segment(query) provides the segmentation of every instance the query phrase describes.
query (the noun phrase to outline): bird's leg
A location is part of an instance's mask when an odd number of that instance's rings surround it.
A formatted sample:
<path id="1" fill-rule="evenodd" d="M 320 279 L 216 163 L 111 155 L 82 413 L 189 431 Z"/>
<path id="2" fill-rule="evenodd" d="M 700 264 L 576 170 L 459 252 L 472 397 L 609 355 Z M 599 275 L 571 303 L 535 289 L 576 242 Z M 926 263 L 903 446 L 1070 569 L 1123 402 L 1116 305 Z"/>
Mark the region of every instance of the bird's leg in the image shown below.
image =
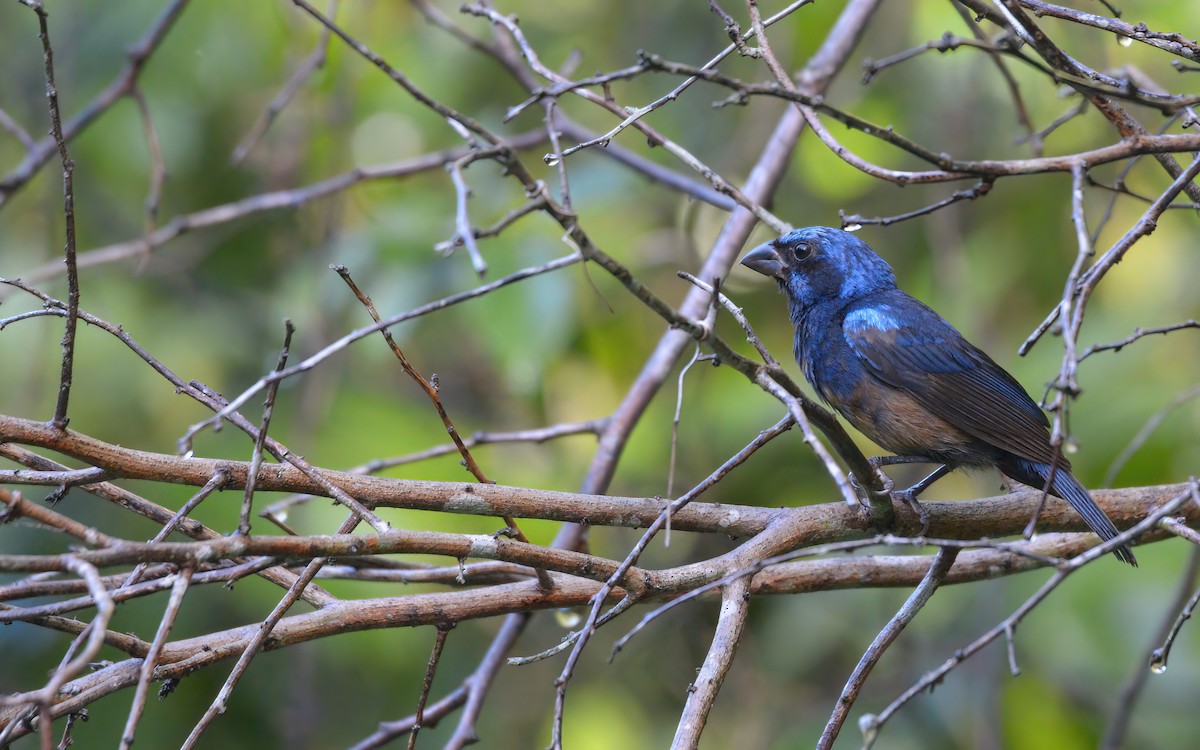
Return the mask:
<path id="1" fill-rule="evenodd" d="M 910 455 L 887 455 L 883 456 L 876 456 L 868 458 L 868 461 L 874 468 L 878 469 L 885 466 L 901 464 L 922 463 L 937 463 L 926 456 Z"/>
<path id="2" fill-rule="evenodd" d="M 876 456 L 868 458 L 868 462 L 875 471 L 881 482 L 885 493 L 890 495 L 894 495 L 894 481 L 882 470 L 883 466 L 914 463 L 934 463 L 925 457 L 912 455 L 889 455 L 885 456 Z"/>
<path id="3" fill-rule="evenodd" d="M 930 522 L 928 514 L 917 501 L 917 496 L 939 479 L 951 471 L 952 467 L 945 465 L 941 465 L 927 476 L 904 491 L 891 491 L 891 478 L 885 480 L 890 493 L 896 501 L 902 502 L 910 507 L 918 516 L 922 523 L 922 535 L 927 533 Z M 879 474 L 886 478 L 880 467 L 891 465 L 919 463 L 937 463 L 924 456 L 908 455 L 873 456 L 869 461 Z"/>
<path id="4" fill-rule="evenodd" d="M 881 481 L 884 493 L 891 495 L 894 490 L 894 481 L 882 470 L 883 466 L 908 463 L 930 463 L 929 459 L 918 456 L 896 455 L 876 456 L 868 458 L 868 462 L 872 467 Z"/>
<path id="5" fill-rule="evenodd" d="M 952 467 L 948 465 L 941 465 L 924 478 L 905 490 L 894 493 L 897 498 L 908 505 L 918 516 L 922 523 L 922 536 L 927 534 L 930 523 L 929 515 L 917 501 L 917 496 L 945 475 L 952 471 Z"/>

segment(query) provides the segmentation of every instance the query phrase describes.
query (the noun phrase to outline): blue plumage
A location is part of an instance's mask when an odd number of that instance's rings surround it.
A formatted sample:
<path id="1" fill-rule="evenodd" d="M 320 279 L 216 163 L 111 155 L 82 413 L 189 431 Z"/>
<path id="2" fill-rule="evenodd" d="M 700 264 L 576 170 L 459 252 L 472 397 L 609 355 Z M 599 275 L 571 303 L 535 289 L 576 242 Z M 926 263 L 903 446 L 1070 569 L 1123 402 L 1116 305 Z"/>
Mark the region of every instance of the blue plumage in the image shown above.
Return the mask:
<path id="1" fill-rule="evenodd" d="M 929 481 L 958 466 L 994 466 L 1010 478 L 1065 499 L 1103 540 L 1111 539 L 1119 532 L 1072 474 L 1069 462 L 1051 447 L 1046 416 L 1020 384 L 932 309 L 897 288 L 891 267 L 855 235 L 826 226 L 799 229 L 751 251 L 741 263 L 776 280 L 786 295 L 795 332 L 795 357 L 819 396 L 876 443 L 900 455 L 920 457 L 945 465 Z M 1121 545 L 1114 552 L 1120 560 L 1137 565 L 1130 548 Z"/>

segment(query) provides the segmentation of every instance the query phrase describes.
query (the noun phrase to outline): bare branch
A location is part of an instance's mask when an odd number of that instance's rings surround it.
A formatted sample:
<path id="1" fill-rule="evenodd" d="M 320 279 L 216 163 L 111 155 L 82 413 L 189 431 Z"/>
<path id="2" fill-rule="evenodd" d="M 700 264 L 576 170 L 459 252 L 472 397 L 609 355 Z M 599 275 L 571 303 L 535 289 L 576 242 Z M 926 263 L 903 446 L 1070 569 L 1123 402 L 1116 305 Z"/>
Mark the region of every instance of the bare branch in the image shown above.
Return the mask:
<path id="1" fill-rule="evenodd" d="M 885 651 L 926 603 L 947 575 L 959 552 L 958 548 L 949 547 L 940 549 L 932 561 L 927 574 L 913 593 L 897 613 L 880 632 L 865 652 L 847 681 L 817 744 L 819 750 L 831 748 L 855 701 L 868 676 Z M 863 733 L 869 737 L 874 726 Z"/>
<path id="2" fill-rule="evenodd" d="M 689 687 L 687 700 L 671 747 L 680 749 L 697 747 L 718 692 L 730 669 L 739 643 L 745 631 L 750 599 L 750 578 L 742 578 L 730 584 L 723 590 L 720 615 L 710 648 L 694 682 Z"/>

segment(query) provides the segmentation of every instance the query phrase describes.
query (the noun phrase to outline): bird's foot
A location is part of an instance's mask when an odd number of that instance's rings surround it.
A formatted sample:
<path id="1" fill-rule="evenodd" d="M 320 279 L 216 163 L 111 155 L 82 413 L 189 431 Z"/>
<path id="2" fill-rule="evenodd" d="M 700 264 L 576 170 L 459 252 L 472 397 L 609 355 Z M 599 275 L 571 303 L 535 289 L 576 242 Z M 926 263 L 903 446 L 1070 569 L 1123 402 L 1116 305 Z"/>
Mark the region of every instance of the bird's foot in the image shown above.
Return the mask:
<path id="1" fill-rule="evenodd" d="M 882 490 L 879 494 L 893 495 L 895 488 L 895 483 L 880 467 L 880 465 L 873 465 L 878 479 L 879 479 Z"/>
<path id="2" fill-rule="evenodd" d="M 917 500 L 917 494 L 911 487 L 909 490 L 897 491 L 891 493 L 894 502 L 899 502 L 908 506 L 918 517 L 922 525 L 920 535 L 926 536 L 930 527 L 931 519 L 928 512 Z"/>
<path id="3" fill-rule="evenodd" d="M 871 500 L 872 496 L 881 497 L 891 497 L 894 489 L 894 482 L 884 473 L 875 467 L 877 477 L 881 485 L 881 490 L 877 492 L 861 480 L 852 472 L 847 474 L 849 481 L 859 500 L 859 507 L 869 510 L 872 504 Z"/>
<path id="4" fill-rule="evenodd" d="M 870 505 L 867 500 L 869 489 L 863 485 L 858 478 L 853 472 L 848 472 L 847 477 L 858 501 L 858 508 L 866 508 Z M 850 508 L 854 507 L 851 503 Z"/>

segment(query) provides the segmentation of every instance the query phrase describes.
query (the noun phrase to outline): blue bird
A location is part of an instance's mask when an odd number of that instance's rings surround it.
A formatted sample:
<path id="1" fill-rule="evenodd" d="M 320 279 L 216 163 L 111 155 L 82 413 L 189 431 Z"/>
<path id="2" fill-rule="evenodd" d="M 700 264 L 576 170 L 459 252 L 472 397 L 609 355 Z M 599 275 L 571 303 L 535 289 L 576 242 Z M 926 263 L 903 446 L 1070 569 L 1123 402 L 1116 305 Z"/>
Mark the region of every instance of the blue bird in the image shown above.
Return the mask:
<path id="1" fill-rule="evenodd" d="M 1047 417 L 1016 380 L 938 314 L 897 287 L 891 267 L 860 239 L 842 230 L 825 227 L 796 229 L 749 252 L 740 263 L 775 280 L 786 296 L 795 330 L 794 354 L 805 375 L 820 397 L 875 443 L 898 455 L 876 459 L 877 465 L 925 462 L 942 466 L 900 496 L 915 506 L 915 495 L 957 467 L 995 467 L 1010 478 L 1066 500 L 1096 534 L 1107 541 L 1119 531 L 1071 473 L 1070 463 L 1051 446 Z M 1137 565 L 1129 546 L 1122 545 L 1113 552 L 1121 561 Z"/>

